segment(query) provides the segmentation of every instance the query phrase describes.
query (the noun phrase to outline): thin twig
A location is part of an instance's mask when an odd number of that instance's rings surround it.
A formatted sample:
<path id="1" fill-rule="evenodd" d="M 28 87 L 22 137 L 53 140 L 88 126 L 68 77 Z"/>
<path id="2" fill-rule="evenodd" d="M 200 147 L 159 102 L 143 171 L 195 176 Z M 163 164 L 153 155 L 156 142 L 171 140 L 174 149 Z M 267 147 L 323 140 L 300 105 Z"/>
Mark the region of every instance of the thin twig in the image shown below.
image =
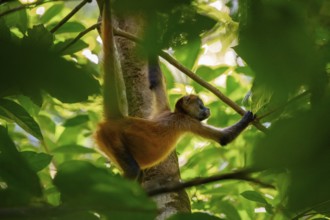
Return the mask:
<path id="1" fill-rule="evenodd" d="M 97 23 L 91 26 L 85 30 L 81 32 L 69 43 L 63 48 L 59 51 L 62 52 L 63 52 L 75 43 L 85 35 L 91 31 L 98 28 L 99 27 L 101 23 L 99 23 L 101 22 Z"/>
<path id="2" fill-rule="evenodd" d="M 275 187 L 271 185 L 260 181 L 249 176 L 253 173 L 257 171 L 253 170 L 243 169 L 245 170 L 241 170 L 231 173 L 223 174 L 211 176 L 209 177 L 192 179 L 192 180 L 185 182 L 175 183 L 177 184 L 162 187 L 148 191 L 147 193 L 149 196 L 153 196 L 165 193 L 174 192 L 182 190 L 186 188 L 192 187 L 214 182 L 216 181 L 231 180 L 242 180 L 252 182 L 268 188 L 273 188 Z"/>
<path id="3" fill-rule="evenodd" d="M 62 25 L 63 25 L 72 17 L 86 4 L 92 2 L 92 0 L 84 0 L 79 4 L 66 16 L 54 27 L 49 31 L 52 33 L 56 32 Z"/>
<path id="4" fill-rule="evenodd" d="M 263 115 L 258 117 L 259 121 L 260 120 L 266 117 L 267 117 L 272 114 L 280 110 L 285 108 L 289 105 L 298 100 L 304 97 L 309 94 L 310 94 L 310 91 L 308 90 L 298 95 L 287 102 L 271 110 Z"/>

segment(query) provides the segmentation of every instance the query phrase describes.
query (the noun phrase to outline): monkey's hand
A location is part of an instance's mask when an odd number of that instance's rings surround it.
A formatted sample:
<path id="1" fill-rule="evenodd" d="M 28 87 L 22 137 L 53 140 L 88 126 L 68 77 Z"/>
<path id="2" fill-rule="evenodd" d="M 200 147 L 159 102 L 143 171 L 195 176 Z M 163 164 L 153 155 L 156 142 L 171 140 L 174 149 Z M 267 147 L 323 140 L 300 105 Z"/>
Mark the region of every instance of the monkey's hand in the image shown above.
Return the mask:
<path id="1" fill-rule="evenodd" d="M 254 115 L 251 111 L 246 111 L 246 112 L 241 120 L 242 121 L 248 124 L 249 123 L 253 121 L 254 121 L 255 117 L 256 119 L 256 115 Z"/>
<path id="2" fill-rule="evenodd" d="M 222 130 L 222 135 L 219 141 L 219 143 L 223 146 L 227 145 L 229 143 L 237 137 L 256 117 L 251 111 L 247 111 L 244 115 L 241 120 L 232 126 L 226 128 Z"/>

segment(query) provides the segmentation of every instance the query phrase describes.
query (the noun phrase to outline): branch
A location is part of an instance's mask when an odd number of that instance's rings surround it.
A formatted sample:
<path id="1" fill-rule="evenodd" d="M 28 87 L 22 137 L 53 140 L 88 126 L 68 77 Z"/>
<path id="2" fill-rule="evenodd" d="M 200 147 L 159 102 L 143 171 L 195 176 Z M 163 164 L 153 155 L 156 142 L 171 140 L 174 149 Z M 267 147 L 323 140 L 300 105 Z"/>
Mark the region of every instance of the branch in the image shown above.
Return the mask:
<path id="1" fill-rule="evenodd" d="M 91 26 L 85 30 L 81 32 L 69 43 L 63 48 L 59 51 L 62 52 L 63 52 L 75 43 L 85 35 L 91 31 L 95 29 L 99 28 L 99 27 L 101 23 L 102 22 L 99 22 Z"/>
<path id="2" fill-rule="evenodd" d="M 264 114 L 264 115 L 258 117 L 259 121 L 260 120 L 264 118 L 267 117 L 272 114 L 280 110 L 285 108 L 289 105 L 298 100 L 304 97 L 309 94 L 310 94 L 310 91 L 308 90 L 298 95 L 287 102 L 281 105 L 276 108 L 273 108 L 275 109 L 269 111 L 269 112 Z"/>
<path id="3" fill-rule="evenodd" d="M 245 115 L 245 110 L 244 110 L 238 105 L 222 93 L 215 87 L 213 86 L 209 83 L 203 80 L 203 79 L 187 68 L 180 63 L 167 53 L 163 51 L 160 51 L 160 56 L 172 65 L 174 66 L 189 77 L 200 85 L 208 90 L 218 97 L 221 100 L 241 115 Z M 123 37 L 136 42 L 137 43 L 141 43 L 140 39 L 128 33 L 121 30 L 115 29 L 114 28 L 114 33 L 115 35 Z M 257 121 L 256 120 L 252 123 L 257 129 L 265 133 L 267 130 L 264 126 Z"/>
<path id="4" fill-rule="evenodd" d="M 205 81 L 200 77 L 184 66 L 167 53 L 163 51 L 160 51 L 160 56 L 172 65 L 174 66 L 200 85 L 208 90 L 218 97 L 221 100 L 241 115 L 245 115 L 245 110 L 244 110 L 238 105 L 222 93 L 215 87 L 213 86 L 209 83 Z M 123 37 L 137 43 L 141 43 L 143 41 L 142 40 L 131 34 L 116 28 L 114 28 L 114 34 L 117 36 Z M 258 129 L 266 134 L 267 130 L 263 125 L 258 122 L 258 120 L 256 120 L 251 123 Z M 98 23 L 94 25 L 101 25 Z"/>
<path id="5" fill-rule="evenodd" d="M 56 32 L 59 28 L 63 25 L 73 16 L 86 4 L 92 2 L 92 0 L 84 0 L 78 5 L 66 16 L 53 28 L 49 31 L 52 33 Z"/>
<path id="6" fill-rule="evenodd" d="M 265 183 L 264 183 L 256 179 L 249 176 L 250 175 L 257 171 L 249 169 L 244 169 L 232 173 L 222 174 L 212 176 L 204 178 L 196 178 L 186 182 L 182 182 L 171 185 L 158 188 L 149 191 L 146 193 L 150 196 L 153 196 L 165 193 L 179 191 L 190 187 L 197 186 L 201 185 L 218 181 L 229 180 L 242 180 L 252 182 L 268 188 L 273 188 L 275 187 L 269 184 Z"/>

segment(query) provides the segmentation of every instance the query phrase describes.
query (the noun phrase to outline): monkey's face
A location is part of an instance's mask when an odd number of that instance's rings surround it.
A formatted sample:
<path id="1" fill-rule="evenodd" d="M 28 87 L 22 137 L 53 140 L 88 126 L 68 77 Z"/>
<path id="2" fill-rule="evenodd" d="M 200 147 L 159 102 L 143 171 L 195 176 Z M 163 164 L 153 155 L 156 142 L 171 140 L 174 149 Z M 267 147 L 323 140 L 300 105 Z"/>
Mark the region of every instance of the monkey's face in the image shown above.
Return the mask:
<path id="1" fill-rule="evenodd" d="M 189 96 L 184 96 L 183 99 L 182 107 L 184 111 L 185 112 L 190 116 L 200 121 L 204 120 L 210 116 L 210 109 L 206 107 L 205 107 L 203 102 L 198 96 L 194 95 L 187 95 Z"/>

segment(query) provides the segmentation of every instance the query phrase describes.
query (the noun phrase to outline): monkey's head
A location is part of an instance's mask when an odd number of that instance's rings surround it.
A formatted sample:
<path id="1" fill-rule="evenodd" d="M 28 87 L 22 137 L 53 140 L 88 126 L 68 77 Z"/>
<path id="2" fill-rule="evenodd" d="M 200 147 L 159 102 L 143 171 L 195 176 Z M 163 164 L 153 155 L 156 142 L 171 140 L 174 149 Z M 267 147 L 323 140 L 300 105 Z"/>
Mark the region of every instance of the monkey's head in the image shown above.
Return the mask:
<path id="1" fill-rule="evenodd" d="M 194 95 L 188 95 L 179 99 L 176 104 L 175 108 L 175 112 L 179 112 L 187 115 L 200 121 L 201 121 L 209 117 L 210 115 L 210 109 L 206 107 L 205 107 L 203 102 L 198 96 Z"/>

